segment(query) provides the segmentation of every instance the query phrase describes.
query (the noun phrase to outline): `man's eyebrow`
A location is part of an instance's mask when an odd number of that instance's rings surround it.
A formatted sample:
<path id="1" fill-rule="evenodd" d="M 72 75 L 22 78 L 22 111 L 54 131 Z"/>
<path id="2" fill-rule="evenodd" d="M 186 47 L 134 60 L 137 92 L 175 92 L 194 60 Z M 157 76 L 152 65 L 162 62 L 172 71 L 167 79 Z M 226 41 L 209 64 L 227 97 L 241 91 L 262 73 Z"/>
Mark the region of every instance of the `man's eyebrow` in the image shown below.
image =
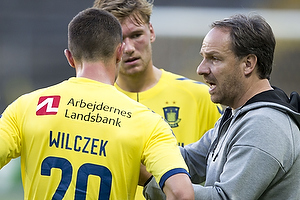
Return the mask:
<path id="1" fill-rule="evenodd" d="M 138 29 L 132 32 L 133 33 L 141 33 L 145 31 L 142 29 Z"/>
<path id="2" fill-rule="evenodd" d="M 205 55 L 209 56 L 214 55 L 219 55 L 220 53 L 216 51 L 209 51 L 205 52 L 201 51 L 198 53 L 202 56 Z"/>
<path id="3" fill-rule="evenodd" d="M 130 33 L 129 35 L 142 34 L 144 31 L 140 29 L 136 30 L 135 30 L 131 32 Z"/>

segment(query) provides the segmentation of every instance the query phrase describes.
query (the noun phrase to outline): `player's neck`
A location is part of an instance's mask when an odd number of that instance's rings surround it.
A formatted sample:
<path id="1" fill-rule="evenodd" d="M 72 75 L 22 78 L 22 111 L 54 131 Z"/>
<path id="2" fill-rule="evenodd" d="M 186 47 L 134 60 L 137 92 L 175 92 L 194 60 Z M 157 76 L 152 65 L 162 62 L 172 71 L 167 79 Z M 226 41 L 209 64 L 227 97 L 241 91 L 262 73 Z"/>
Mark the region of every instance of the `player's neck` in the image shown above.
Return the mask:
<path id="1" fill-rule="evenodd" d="M 141 73 L 137 75 L 130 76 L 122 74 L 119 73 L 118 77 L 116 82 L 119 87 L 124 90 L 130 92 L 142 92 L 147 90 L 155 86 L 158 82 L 161 76 L 162 73 L 163 72 L 154 66 L 150 69 L 149 69 L 143 73 Z"/>
<path id="2" fill-rule="evenodd" d="M 92 63 L 82 63 L 81 67 L 77 70 L 76 76 L 79 77 L 87 78 L 100 82 L 111 85 L 113 85 L 115 80 L 115 71 L 116 67 L 114 66 L 108 66 L 108 64 L 99 63 L 94 63 L 90 62 Z"/>

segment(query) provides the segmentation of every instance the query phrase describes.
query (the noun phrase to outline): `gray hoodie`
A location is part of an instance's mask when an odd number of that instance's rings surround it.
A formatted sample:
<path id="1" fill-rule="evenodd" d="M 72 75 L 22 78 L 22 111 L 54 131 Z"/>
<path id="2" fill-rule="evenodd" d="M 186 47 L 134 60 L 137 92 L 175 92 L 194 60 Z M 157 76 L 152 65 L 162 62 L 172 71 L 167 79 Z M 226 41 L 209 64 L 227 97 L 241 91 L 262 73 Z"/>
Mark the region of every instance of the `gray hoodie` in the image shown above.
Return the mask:
<path id="1" fill-rule="evenodd" d="M 292 99 L 287 98 L 277 89 L 258 94 L 251 99 L 243 106 L 235 111 L 233 116 L 228 119 L 224 119 L 230 114 L 231 110 L 227 108 L 224 114 L 216 124 L 214 128 L 209 131 L 197 142 L 181 148 L 181 152 L 189 168 L 193 184 L 205 181 L 205 186 L 197 185 L 194 186 L 195 194 L 196 199 L 209 199 L 252 200 L 256 199 L 265 200 L 293 200 L 300 199 L 300 134 L 299 129 L 300 125 L 299 102 L 299 96 L 295 95 Z"/>
<path id="2" fill-rule="evenodd" d="M 188 166 L 191 177 L 193 183 L 201 183 L 205 181 L 204 186 L 198 184 L 194 184 L 195 200 L 216 200 L 220 199 L 241 200 L 295 200 L 300 199 L 300 134 L 299 130 L 300 124 L 300 98 L 297 93 L 293 93 L 289 99 L 280 89 L 276 88 L 274 90 L 263 92 L 253 97 L 243 106 L 232 113 L 235 113 L 231 116 L 231 109 L 227 108 L 222 116 L 217 122 L 214 128 L 208 131 L 199 141 L 181 148 L 181 152 Z M 155 182 L 151 181 L 144 189 L 144 194 L 147 199 L 154 199 L 165 198 L 155 187 Z"/>

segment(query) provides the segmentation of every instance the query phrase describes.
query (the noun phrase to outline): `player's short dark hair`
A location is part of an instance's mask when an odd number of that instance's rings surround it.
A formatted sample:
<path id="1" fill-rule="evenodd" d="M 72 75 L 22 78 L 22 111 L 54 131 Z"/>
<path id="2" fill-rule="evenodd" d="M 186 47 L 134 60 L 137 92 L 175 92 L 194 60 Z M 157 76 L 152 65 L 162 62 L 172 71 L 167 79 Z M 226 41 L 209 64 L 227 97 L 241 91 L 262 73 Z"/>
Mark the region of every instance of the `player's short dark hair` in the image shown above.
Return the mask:
<path id="1" fill-rule="evenodd" d="M 229 30 L 232 44 L 232 49 L 236 56 L 240 58 L 248 55 L 252 54 L 256 55 L 257 59 L 258 72 L 261 79 L 270 79 L 270 76 L 272 69 L 274 53 L 276 43 L 274 35 L 272 29 L 265 19 L 259 15 L 255 14 L 251 14 L 247 16 L 241 14 L 237 14 L 229 18 L 213 22 L 211 26 L 213 29 L 214 27 L 221 28 L 226 28 Z"/>
<path id="2" fill-rule="evenodd" d="M 94 8 L 89 8 L 83 11 L 82 11 L 75 16 L 71 21 L 68 26 L 68 47 L 72 54 L 75 60 L 80 60 L 93 61 L 101 59 L 104 60 L 108 59 L 113 55 L 118 44 L 122 43 L 122 29 L 120 24 L 118 20 L 111 14 L 106 11 Z"/>

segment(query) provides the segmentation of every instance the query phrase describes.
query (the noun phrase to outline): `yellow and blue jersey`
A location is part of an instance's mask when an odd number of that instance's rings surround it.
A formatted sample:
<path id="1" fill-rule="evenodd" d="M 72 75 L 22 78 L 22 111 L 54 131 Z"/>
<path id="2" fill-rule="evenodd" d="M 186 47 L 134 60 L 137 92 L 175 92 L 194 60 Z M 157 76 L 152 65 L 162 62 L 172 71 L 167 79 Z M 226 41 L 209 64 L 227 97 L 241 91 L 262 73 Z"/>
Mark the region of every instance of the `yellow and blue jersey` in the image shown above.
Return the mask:
<path id="1" fill-rule="evenodd" d="M 167 72 L 161 69 L 162 71 L 162 75 L 158 83 L 153 87 L 148 90 L 139 93 L 133 92 L 128 92 L 123 90 L 116 84 L 117 89 L 133 99 L 145 105 L 155 112 L 164 117 L 172 128 L 178 142 L 179 147 L 195 142 L 200 139 L 205 132 L 210 129 L 213 128 L 215 123 L 219 118 L 221 116 L 222 110 L 221 106 L 212 102 L 208 91 L 208 87 L 206 84 L 189 79 L 182 76 Z"/>
<path id="2" fill-rule="evenodd" d="M 212 102 L 208 91 L 208 87 L 206 84 L 192 80 L 176 74 L 165 71 L 162 69 L 162 74 L 160 79 L 156 85 L 148 90 L 139 93 L 133 92 L 128 92 L 123 90 L 115 83 L 116 88 L 131 98 L 145 105 L 160 115 L 164 117 L 171 127 L 176 137 L 179 146 L 183 146 L 195 142 L 201 138 L 205 132 L 214 127 L 214 125 L 221 115 L 222 111 L 221 106 Z M 142 194 L 142 187 L 139 186 L 137 192 L 136 199 L 142 200 L 144 198 Z"/>
<path id="3" fill-rule="evenodd" d="M 129 98 L 120 92 L 113 86 L 82 78 L 70 78 L 69 80 L 47 88 L 38 90 L 20 97 L 5 110 L 0 120 L 0 168 L 6 164 L 11 159 L 21 156 L 21 169 L 24 192 L 24 199 L 85 199 L 133 199 L 138 181 L 141 161 L 154 176 L 161 187 L 168 176 L 178 173 L 187 173 L 187 168 L 181 156 L 171 129 L 162 117 L 150 110 L 145 106 Z"/>

